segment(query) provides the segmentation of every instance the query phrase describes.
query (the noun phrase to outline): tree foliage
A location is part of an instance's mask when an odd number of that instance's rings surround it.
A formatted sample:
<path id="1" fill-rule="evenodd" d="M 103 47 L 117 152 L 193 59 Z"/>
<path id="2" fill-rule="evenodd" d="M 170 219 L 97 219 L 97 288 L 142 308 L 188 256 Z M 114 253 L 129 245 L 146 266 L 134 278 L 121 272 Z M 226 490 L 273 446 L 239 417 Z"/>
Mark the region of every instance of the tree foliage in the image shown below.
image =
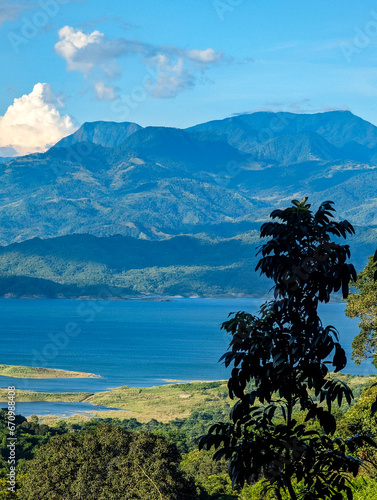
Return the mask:
<path id="1" fill-rule="evenodd" d="M 364 432 L 368 432 L 374 435 L 377 435 L 377 421 L 375 412 L 371 412 L 371 408 L 376 408 L 377 392 L 377 385 L 373 384 L 368 388 L 364 389 L 363 393 L 355 405 L 353 405 L 345 415 L 344 422 L 350 431 L 356 434 L 361 434 Z M 361 448 L 359 453 L 368 467 L 368 474 L 376 479 L 377 475 L 377 451 L 375 447 L 371 446 L 367 444 Z"/>
<path id="2" fill-rule="evenodd" d="M 347 298 L 350 279 L 356 279 L 355 268 L 346 261 L 350 255 L 349 247 L 332 241 L 333 236 L 345 238 L 355 230 L 347 221 L 335 222 L 333 202 L 325 201 L 314 214 L 305 198 L 300 202 L 294 199 L 292 207 L 272 212 L 271 216 L 275 221 L 264 224 L 261 229 L 261 236 L 270 238 L 260 249 L 262 256 L 256 269 L 274 281 L 274 300 L 263 304 L 257 317 L 244 312 L 232 313 L 222 327 L 232 335 L 229 351 L 222 356 L 226 366 L 234 365 L 228 383 L 229 397 L 238 399 L 231 412 L 231 422 L 214 424 L 200 442 L 200 447 L 217 449 L 214 459 L 228 458 L 228 469 L 233 485 L 251 484 L 263 477 L 267 489 L 273 488 L 278 499 L 286 491 L 292 500 L 299 498 L 307 500 L 343 499 L 342 491 L 351 499 L 352 491 L 349 485 L 349 474 L 357 475 L 362 461 L 349 454 L 365 442 L 373 442 L 368 435 L 357 435 L 345 440 L 335 437 L 336 421 L 331 411 L 334 404 L 341 405 L 344 398 L 349 405 L 353 397 L 352 392 L 345 383 L 329 375 L 329 364 L 337 373 L 345 367 L 347 361 L 336 330 L 333 326 L 324 326 L 317 313 L 318 303 L 329 301 L 332 292 L 342 291 L 343 296 Z M 305 413 L 305 421 L 319 422 L 319 430 L 309 429 L 308 425 L 297 422 L 293 415 L 295 407 Z M 256 387 L 250 391 L 250 380 Z M 294 484 L 301 486 L 295 490 Z"/>
<path id="3" fill-rule="evenodd" d="M 188 482 L 178 470 L 180 456 L 175 446 L 166 442 L 163 438 L 148 433 L 128 432 L 116 426 L 98 426 L 90 431 L 85 431 L 78 434 L 68 434 L 52 437 L 48 443 L 40 447 L 31 461 L 19 493 L 23 500 L 58 500 L 73 499 L 82 500 L 133 500 L 140 499 L 161 500 L 192 499 L 196 498 L 195 490 L 192 484 Z"/>
<path id="4" fill-rule="evenodd" d="M 373 256 L 369 257 L 367 265 L 358 275 L 354 284 L 356 289 L 356 293 L 351 293 L 347 299 L 346 315 L 352 318 L 359 318 L 359 326 L 360 332 L 355 338 L 352 343 L 353 351 L 352 356 L 356 364 L 360 364 L 364 359 L 373 358 L 373 364 L 377 369 L 377 271 L 377 251 Z"/>

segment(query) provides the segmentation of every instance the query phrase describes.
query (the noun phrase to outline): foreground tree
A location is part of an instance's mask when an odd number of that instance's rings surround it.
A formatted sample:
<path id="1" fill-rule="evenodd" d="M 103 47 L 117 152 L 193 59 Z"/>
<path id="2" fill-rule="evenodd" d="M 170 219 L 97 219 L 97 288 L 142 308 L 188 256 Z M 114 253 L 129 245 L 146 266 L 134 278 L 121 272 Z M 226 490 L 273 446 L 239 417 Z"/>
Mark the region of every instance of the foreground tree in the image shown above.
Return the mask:
<path id="1" fill-rule="evenodd" d="M 52 437 L 49 442 L 41 447 L 30 462 L 19 493 L 21 500 L 75 500 L 133 500 L 138 499 L 147 500 L 190 500 L 196 498 L 195 487 L 188 482 L 178 470 L 180 456 L 175 446 L 166 442 L 163 438 L 146 433 L 128 432 L 116 426 L 98 426 L 94 429 L 76 434 L 68 434 Z"/>
<path id="2" fill-rule="evenodd" d="M 352 344 L 353 351 L 352 356 L 356 364 L 360 364 L 364 360 L 368 358 L 373 358 L 373 365 L 377 368 L 377 253 L 370 257 L 366 266 L 358 275 L 355 283 L 356 293 L 351 293 L 347 299 L 346 315 L 351 318 L 359 318 L 359 324 L 360 332 L 355 338 Z"/>
<path id="3" fill-rule="evenodd" d="M 377 385 L 374 385 L 364 390 L 357 402 L 349 409 L 345 415 L 344 422 L 351 433 L 356 434 L 358 433 L 369 432 L 374 435 L 377 435 L 377 420 L 374 412 L 371 412 L 371 407 L 376 409 L 377 393 Z M 359 453 L 366 465 L 368 475 L 377 478 L 377 452 L 376 448 L 367 445 L 361 449 Z"/>
<path id="4" fill-rule="evenodd" d="M 343 297 L 347 297 L 349 281 L 356 278 L 354 267 L 346 262 L 350 254 L 349 247 L 330 241 L 333 235 L 344 237 L 355 232 L 352 225 L 345 221 L 337 222 L 333 220 L 333 201 L 324 202 L 313 215 L 306 198 L 300 202 L 294 199 L 292 207 L 272 212 L 271 217 L 279 221 L 263 224 L 260 237 L 271 237 L 260 249 L 262 256 L 256 268 L 274 281 L 274 300 L 266 303 L 261 307 L 259 317 L 239 311 L 221 326 L 232 335 L 231 350 L 222 357 L 226 366 L 234 365 L 228 384 L 230 398 L 239 398 L 231 411 L 231 423 L 219 423 L 211 427 L 208 434 L 201 439 L 200 448 L 216 448 L 215 459 L 227 457 L 228 469 L 233 485 L 251 484 L 261 478 L 265 479 L 266 488 L 273 489 L 279 500 L 284 491 L 294 500 L 343 499 L 342 491 L 351 499 L 352 492 L 349 482 L 349 474 L 357 475 L 362 462 L 348 454 L 366 442 L 374 444 L 369 436 L 355 436 L 345 440 L 335 437 L 336 422 L 331 412 L 334 403 L 341 404 L 344 397 L 349 404 L 354 396 L 348 386 L 329 374 L 329 363 L 336 373 L 346 366 L 346 355 L 340 344 L 336 328 L 323 325 L 316 311 L 320 302 L 328 302 L 332 293 L 342 289 Z M 309 425 L 300 425 L 294 417 L 294 410 L 305 412 L 305 422 L 318 422 L 320 430 L 311 430 Z"/>

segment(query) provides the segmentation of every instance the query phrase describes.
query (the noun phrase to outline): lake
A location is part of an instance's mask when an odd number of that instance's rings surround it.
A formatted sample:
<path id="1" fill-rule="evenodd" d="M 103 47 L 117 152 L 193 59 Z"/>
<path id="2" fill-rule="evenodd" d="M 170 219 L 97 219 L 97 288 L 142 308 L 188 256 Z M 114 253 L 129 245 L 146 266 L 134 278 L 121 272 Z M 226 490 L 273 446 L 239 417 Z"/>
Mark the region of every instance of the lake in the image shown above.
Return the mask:
<path id="1" fill-rule="evenodd" d="M 56 391 L 73 392 L 79 391 L 94 392 L 125 385 L 142 387 L 165 384 L 172 380 L 215 380 L 229 378 L 230 371 L 218 363 L 218 358 L 226 351 L 230 336 L 219 328 L 230 312 L 242 310 L 255 313 L 263 301 L 256 299 L 179 299 L 171 301 L 84 301 L 62 300 L 20 300 L 0 299 L 1 317 L 0 327 L 1 343 L 0 364 L 40 366 L 101 374 L 101 379 L 19 379 L 0 377 L 0 387 L 14 385 L 20 389 L 52 392 Z M 349 361 L 344 372 L 365 375 L 377 372 L 370 362 L 357 366 L 350 360 L 352 340 L 357 333 L 357 322 L 344 316 L 345 303 L 323 305 L 319 311 L 324 324 L 331 324 L 337 328 Z M 58 414 L 69 413 L 73 407 L 67 403 L 26 403 L 22 405 L 24 415 L 35 413 L 45 414 L 59 410 Z"/>

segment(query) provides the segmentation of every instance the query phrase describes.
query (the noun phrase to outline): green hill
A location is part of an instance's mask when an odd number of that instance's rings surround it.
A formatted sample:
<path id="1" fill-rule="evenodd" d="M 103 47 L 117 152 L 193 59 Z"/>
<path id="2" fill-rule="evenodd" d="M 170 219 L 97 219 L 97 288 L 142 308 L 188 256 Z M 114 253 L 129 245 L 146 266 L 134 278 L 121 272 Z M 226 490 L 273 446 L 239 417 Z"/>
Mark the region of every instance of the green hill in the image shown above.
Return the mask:
<path id="1" fill-rule="evenodd" d="M 256 280 L 254 270 L 257 260 L 255 256 L 256 249 L 259 244 L 259 235 L 257 231 L 252 231 L 243 235 L 227 239 L 213 239 L 208 237 L 180 236 L 159 241 L 140 240 L 120 235 L 100 238 L 90 235 L 73 235 L 43 240 L 38 238 L 0 248 L 0 296 L 21 297 L 66 297 L 71 298 L 100 295 L 124 298 L 155 295 L 208 296 L 225 296 L 244 295 L 259 296 L 267 293 L 268 285 L 266 281 Z"/>
<path id="2" fill-rule="evenodd" d="M 107 237 L 100 237 L 84 234 L 77 234 L 48 239 L 35 238 L 24 242 L 0 247 L 0 297 L 47 297 L 52 298 L 105 297 L 124 298 L 160 296 L 251 296 L 258 297 L 267 295 L 271 285 L 268 280 L 261 278 L 254 270 L 259 257 L 255 256 L 261 242 L 258 230 L 252 230 L 235 237 L 227 238 L 216 238 L 203 235 L 187 235 L 172 237 L 162 240 L 147 240 L 118 235 Z M 368 256 L 375 251 L 377 229 L 356 228 L 356 236 L 350 239 L 352 259 L 358 271 L 364 266 Z"/>

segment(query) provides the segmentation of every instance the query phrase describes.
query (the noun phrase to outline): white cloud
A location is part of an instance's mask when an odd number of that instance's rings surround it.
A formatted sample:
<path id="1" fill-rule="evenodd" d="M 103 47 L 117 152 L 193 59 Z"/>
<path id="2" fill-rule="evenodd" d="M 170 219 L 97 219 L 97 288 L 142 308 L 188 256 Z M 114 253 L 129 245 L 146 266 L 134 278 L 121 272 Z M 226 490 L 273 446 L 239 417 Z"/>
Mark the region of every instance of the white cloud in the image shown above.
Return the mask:
<path id="1" fill-rule="evenodd" d="M 73 71 L 75 70 L 80 71 L 86 74 L 92 70 L 94 66 L 94 60 L 86 60 L 77 56 L 86 47 L 91 44 L 99 46 L 104 39 L 104 34 L 98 31 L 95 31 L 88 35 L 85 34 L 80 30 L 65 26 L 59 32 L 60 41 L 55 46 L 56 52 L 67 61 L 68 70 Z"/>
<path id="2" fill-rule="evenodd" d="M 36 152 L 43 152 L 57 142 L 63 137 L 71 133 L 77 128 L 69 115 L 61 115 L 59 111 L 64 105 L 64 100 L 62 95 L 58 95 L 54 93 L 50 85 L 46 83 L 37 83 L 34 87 L 32 92 L 14 100 L 13 104 L 8 108 L 4 116 L 0 117 L 0 148 L 13 148 L 18 155 L 23 155 Z"/>
<path id="3" fill-rule="evenodd" d="M 223 58 L 223 53 L 210 48 L 203 50 L 189 50 L 186 52 L 188 58 L 195 61 L 200 63 L 209 64 L 217 62 L 221 62 Z"/>
<path id="4" fill-rule="evenodd" d="M 99 31 L 94 31 L 90 34 L 86 34 L 81 30 L 66 26 L 58 31 L 60 41 L 55 44 L 55 51 L 67 61 L 67 69 L 70 71 L 79 71 L 86 75 L 96 70 L 101 72 L 111 79 L 113 79 L 120 75 L 120 69 L 117 64 L 117 58 L 130 54 L 142 53 L 147 46 L 137 41 L 129 40 L 121 38 L 117 39 L 109 39 L 104 34 Z"/>
<path id="5" fill-rule="evenodd" d="M 115 97 L 116 88 L 112 86 L 108 86 L 106 85 L 102 82 L 97 82 L 95 85 L 95 89 L 97 97 L 100 100 L 113 100 L 117 97 Z"/>
<path id="6" fill-rule="evenodd" d="M 121 57 L 139 55 L 146 66 L 152 68 L 156 75 L 151 84 L 151 95 L 161 98 L 174 97 L 180 92 L 195 85 L 197 72 L 203 72 L 211 65 L 224 62 L 224 53 L 210 48 L 203 50 L 194 49 L 190 50 L 184 50 L 174 46 L 156 46 L 137 40 L 122 38 L 110 39 L 98 30 L 86 35 L 82 30 L 66 26 L 59 31 L 59 41 L 55 46 L 56 52 L 66 60 L 68 71 L 78 71 L 92 79 L 94 89 L 98 99 L 114 99 L 115 88 L 106 84 L 122 75 L 122 70 L 117 63 Z"/>
<path id="7" fill-rule="evenodd" d="M 154 57 L 157 71 L 156 70 L 157 77 L 152 90 L 151 95 L 158 98 L 170 98 L 176 96 L 181 91 L 194 86 L 195 82 L 194 76 L 184 68 L 184 62 L 183 58 L 178 58 L 175 64 L 172 64 L 169 58 L 166 55 L 160 54 Z"/>

